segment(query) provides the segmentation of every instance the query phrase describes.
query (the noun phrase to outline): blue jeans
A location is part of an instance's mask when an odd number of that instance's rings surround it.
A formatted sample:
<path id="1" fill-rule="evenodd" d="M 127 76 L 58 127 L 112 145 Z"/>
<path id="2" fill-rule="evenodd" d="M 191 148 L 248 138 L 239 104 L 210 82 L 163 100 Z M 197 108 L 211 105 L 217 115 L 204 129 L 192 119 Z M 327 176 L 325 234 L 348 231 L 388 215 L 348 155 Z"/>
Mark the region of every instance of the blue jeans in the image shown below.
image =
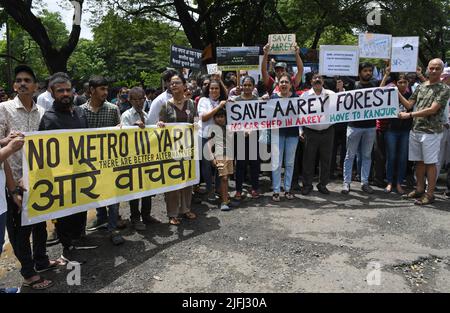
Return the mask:
<path id="1" fill-rule="evenodd" d="M 97 220 L 103 222 L 109 221 L 108 222 L 108 231 L 116 230 L 117 226 L 117 222 L 119 213 L 119 203 L 111 205 L 105 207 L 101 207 L 96 209 L 97 213 Z M 108 213 L 107 211 L 106 207 L 108 209 Z"/>
<path id="2" fill-rule="evenodd" d="M 5 233 L 6 221 L 6 212 L 0 215 L 0 255 L 1 255 L 3 247 L 5 241 L 4 240 Z"/>
<path id="3" fill-rule="evenodd" d="M 388 130 L 385 134 L 386 147 L 387 159 L 387 179 L 388 183 L 397 184 L 401 184 L 405 178 L 408 159 L 409 131 L 409 130 L 404 131 L 400 131 Z M 395 168 L 397 169 L 396 176 L 396 181 L 394 181 L 394 174 Z"/>
<path id="4" fill-rule="evenodd" d="M 296 137 L 291 136 L 275 135 L 272 132 L 272 168 L 273 190 L 274 193 L 280 193 L 281 187 L 281 173 L 283 161 L 284 156 L 285 171 L 284 178 L 284 188 L 285 192 L 290 192 L 291 188 L 296 153 L 297 145 L 300 137 L 294 136 Z"/>
<path id="5" fill-rule="evenodd" d="M 358 150 L 359 145 L 361 144 L 361 184 L 368 184 L 371 166 L 371 157 L 374 144 L 376 136 L 376 128 L 359 128 L 348 126 L 347 131 L 347 151 L 346 156 L 344 162 L 344 169 L 343 173 L 344 179 L 344 183 L 350 184 L 352 179 L 352 175 L 353 163 Z"/>

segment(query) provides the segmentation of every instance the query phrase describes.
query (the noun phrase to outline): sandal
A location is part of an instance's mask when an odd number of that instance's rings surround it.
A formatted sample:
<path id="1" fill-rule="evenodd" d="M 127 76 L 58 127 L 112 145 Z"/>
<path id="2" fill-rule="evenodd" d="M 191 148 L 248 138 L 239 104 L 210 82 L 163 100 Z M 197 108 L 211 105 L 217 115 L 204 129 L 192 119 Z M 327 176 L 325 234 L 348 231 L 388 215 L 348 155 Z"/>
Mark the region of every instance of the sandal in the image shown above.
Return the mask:
<path id="1" fill-rule="evenodd" d="M 276 202 L 280 202 L 280 195 L 277 193 L 275 193 L 274 195 L 273 193 L 272 200 Z"/>
<path id="2" fill-rule="evenodd" d="M 286 199 L 291 200 L 293 200 L 295 197 L 292 193 L 288 192 L 286 192 L 285 195 Z"/>
<path id="3" fill-rule="evenodd" d="M 242 200 L 242 193 L 240 192 L 236 192 L 234 198 L 235 200 L 240 201 Z"/>
<path id="4" fill-rule="evenodd" d="M 34 290 L 43 290 L 52 287 L 54 284 L 54 282 L 50 280 L 47 280 L 42 277 L 41 276 L 38 280 L 31 282 L 23 282 L 23 287 L 28 287 Z"/>
<path id="5" fill-rule="evenodd" d="M 420 205 L 420 206 L 424 205 L 428 205 L 433 203 L 435 201 L 435 197 L 433 196 L 427 195 L 429 194 L 424 194 L 422 198 L 418 199 L 413 203 L 416 205 Z"/>
<path id="6" fill-rule="evenodd" d="M 195 219 L 197 218 L 196 214 L 190 211 L 186 213 L 182 216 L 185 218 L 190 219 L 190 220 Z"/>
<path id="7" fill-rule="evenodd" d="M 176 217 L 170 217 L 169 220 L 169 224 L 174 225 L 180 225 L 181 223 L 181 221 Z"/>
<path id="8" fill-rule="evenodd" d="M 41 273 L 57 268 L 58 266 L 62 266 L 67 265 L 62 260 L 58 259 L 56 260 L 49 260 L 49 263 L 47 267 L 40 269 L 38 269 L 37 266 L 35 270 L 37 273 Z"/>
<path id="9" fill-rule="evenodd" d="M 419 192 L 415 190 L 411 192 L 402 196 L 402 198 L 407 199 L 418 199 L 424 196 L 424 192 Z"/>

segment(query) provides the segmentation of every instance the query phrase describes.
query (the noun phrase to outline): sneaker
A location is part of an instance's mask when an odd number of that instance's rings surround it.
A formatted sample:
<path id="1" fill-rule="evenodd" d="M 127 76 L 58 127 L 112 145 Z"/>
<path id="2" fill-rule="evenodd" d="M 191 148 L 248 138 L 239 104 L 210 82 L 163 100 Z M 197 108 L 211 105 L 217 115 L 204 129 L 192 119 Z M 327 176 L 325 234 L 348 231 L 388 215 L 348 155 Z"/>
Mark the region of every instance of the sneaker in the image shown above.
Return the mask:
<path id="1" fill-rule="evenodd" d="M 230 211 L 231 209 L 226 203 L 222 203 L 220 207 L 220 210 L 223 211 Z"/>
<path id="2" fill-rule="evenodd" d="M 361 186 L 361 190 L 366 193 L 371 194 L 375 193 L 374 192 L 374 191 L 368 184 L 364 184 Z"/>
<path id="3" fill-rule="evenodd" d="M 144 231 L 146 230 L 146 226 L 143 222 L 139 220 L 140 221 L 132 221 L 132 225 L 135 230 L 138 231 Z"/>
<path id="4" fill-rule="evenodd" d="M 342 194 L 349 194 L 350 190 L 350 184 L 344 183 L 343 183 L 343 187 L 341 191 Z"/>
<path id="5" fill-rule="evenodd" d="M 450 198 L 450 190 L 446 190 L 448 191 L 444 192 L 444 195 L 448 198 Z"/>
<path id="6" fill-rule="evenodd" d="M 125 243 L 125 239 L 122 237 L 118 231 L 112 231 L 110 235 L 110 239 L 113 244 L 117 246 L 122 244 Z"/>
<path id="7" fill-rule="evenodd" d="M 107 229 L 107 225 L 108 225 L 107 221 L 103 221 L 96 219 L 91 223 L 90 223 L 88 227 L 87 226 L 87 231 L 93 231 L 101 229 Z"/>
<path id="8" fill-rule="evenodd" d="M 21 288 L 0 288 L 0 294 L 4 293 L 7 294 L 11 294 L 20 293 Z"/>
<path id="9" fill-rule="evenodd" d="M 212 204 L 214 204 L 215 203 L 217 199 L 215 193 L 210 193 L 207 198 L 207 201 Z"/>
<path id="10" fill-rule="evenodd" d="M 61 259 L 69 263 L 77 263 L 81 265 L 82 264 L 86 263 L 87 261 L 86 259 L 82 257 L 74 245 L 69 248 L 64 248 L 63 250 L 63 254 L 61 255 Z"/>
<path id="11" fill-rule="evenodd" d="M 326 186 L 321 184 L 319 184 L 316 186 L 319 192 L 323 194 L 327 194 L 326 195 L 330 194 L 330 192 Z"/>
<path id="12" fill-rule="evenodd" d="M 75 246 L 75 249 L 78 250 L 90 250 L 98 248 L 98 245 L 93 242 L 87 237 L 83 237 L 81 238 L 73 241 L 73 246 Z"/>

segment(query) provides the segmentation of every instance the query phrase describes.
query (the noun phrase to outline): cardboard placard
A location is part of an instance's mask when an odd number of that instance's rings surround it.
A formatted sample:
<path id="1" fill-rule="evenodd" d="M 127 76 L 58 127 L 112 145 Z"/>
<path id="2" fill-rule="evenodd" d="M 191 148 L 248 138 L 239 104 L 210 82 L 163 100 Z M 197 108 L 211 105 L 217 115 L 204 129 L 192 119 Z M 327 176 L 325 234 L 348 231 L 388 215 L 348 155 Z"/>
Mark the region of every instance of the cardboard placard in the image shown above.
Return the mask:
<path id="1" fill-rule="evenodd" d="M 358 76 L 359 60 L 359 46 L 337 46 L 321 45 L 320 48 L 320 58 L 319 69 L 320 75 L 327 76 Z"/>
<path id="2" fill-rule="evenodd" d="M 390 35 L 378 34 L 366 33 L 364 34 L 359 34 L 359 40 L 360 58 L 369 58 L 390 59 L 391 55 L 391 48 L 392 36 Z"/>
<path id="3" fill-rule="evenodd" d="M 273 55 L 286 54 L 295 54 L 296 36 L 295 34 L 270 34 L 268 40 L 268 41 L 271 46 L 271 50 L 270 48 L 269 54 Z"/>

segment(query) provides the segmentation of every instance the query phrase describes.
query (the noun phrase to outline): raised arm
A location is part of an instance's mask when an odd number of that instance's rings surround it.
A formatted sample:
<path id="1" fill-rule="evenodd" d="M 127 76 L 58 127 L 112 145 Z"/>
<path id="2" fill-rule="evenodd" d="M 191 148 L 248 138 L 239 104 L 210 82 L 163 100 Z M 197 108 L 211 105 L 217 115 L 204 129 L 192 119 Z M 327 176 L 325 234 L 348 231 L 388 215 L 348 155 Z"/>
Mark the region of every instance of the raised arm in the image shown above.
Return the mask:
<path id="1" fill-rule="evenodd" d="M 261 67 L 262 79 L 265 86 L 267 86 L 270 82 L 270 76 L 267 67 L 269 52 L 271 47 L 269 43 L 265 45 L 263 49 L 264 53 L 262 62 Z"/>
<path id="2" fill-rule="evenodd" d="M 296 43 L 295 50 L 296 62 L 298 70 L 298 71 L 295 77 L 294 86 L 295 90 L 299 86 L 302 80 L 304 70 L 304 66 L 302 60 L 300 56 L 300 50 L 297 44 Z"/>

